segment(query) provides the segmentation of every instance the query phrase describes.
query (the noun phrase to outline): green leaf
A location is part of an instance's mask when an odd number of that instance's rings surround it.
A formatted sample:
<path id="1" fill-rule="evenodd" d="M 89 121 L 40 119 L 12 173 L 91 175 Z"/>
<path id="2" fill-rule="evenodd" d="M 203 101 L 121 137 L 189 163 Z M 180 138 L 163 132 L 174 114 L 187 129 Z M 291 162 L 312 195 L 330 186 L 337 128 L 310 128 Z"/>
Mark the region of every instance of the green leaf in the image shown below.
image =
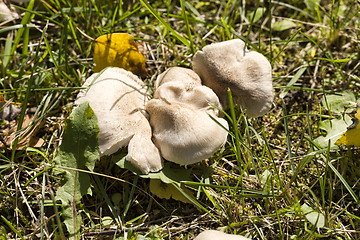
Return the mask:
<path id="1" fill-rule="evenodd" d="M 97 117 L 87 102 L 85 102 L 77 107 L 71 114 L 65 123 L 65 128 L 62 142 L 59 148 L 55 161 L 57 165 L 65 169 L 65 175 L 62 183 L 56 193 L 56 199 L 62 201 L 62 217 L 65 219 L 64 222 L 70 234 L 70 239 L 79 239 L 80 235 L 81 217 L 77 211 L 78 205 L 82 196 L 86 194 L 91 194 L 90 185 L 90 178 L 88 174 L 77 170 L 88 170 L 93 171 L 95 162 L 99 157 L 98 136 L 99 130 Z"/>
<path id="2" fill-rule="evenodd" d="M 272 27 L 273 30 L 276 31 L 282 31 L 287 30 L 291 28 L 297 27 L 297 26 L 293 21 L 287 20 L 286 19 L 278 22 L 275 22 Z"/>
<path id="3" fill-rule="evenodd" d="M 33 8 L 34 4 L 34 0 L 31 0 L 28 5 L 27 9 L 28 11 L 26 11 L 23 18 L 22 17 L 21 25 L 25 25 L 30 23 L 31 19 L 31 15 L 32 15 L 29 11 L 31 11 Z M 14 40 L 14 42 L 11 51 L 11 55 L 13 55 L 19 44 L 22 36 L 25 30 L 25 28 L 19 28 L 19 29 Z"/>
<path id="4" fill-rule="evenodd" d="M 285 88 L 279 95 L 279 98 L 283 99 L 289 91 L 291 86 L 293 86 L 302 75 L 307 68 L 307 66 L 303 66 L 305 67 L 302 67 L 298 70 L 294 76 L 289 82 L 286 87 L 290 87 L 289 88 Z"/>
<path id="5" fill-rule="evenodd" d="M 318 123 L 320 129 L 324 130 L 327 132 L 326 136 L 320 136 L 315 139 L 314 142 L 324 148 L 328 146 L 328 142 L 330 141 L 330 149 L 337 148 L 336 144 L 335 143 L 341 136 L 341 135 L 347 131 L 347 127 L 352 123 L 351 119 L 348 115 L 344 115 L 344 118 L 328 120 L 322 121 Z"/>
<path id="6" fill-rule="evenodd" d="M 165 183 L 175 183 L 180 186 L 180 182 L 183 181 L 190 181 L 189 177 L 191 173 L 191 169 L 186 169 L 180 168 L 174 169 L 170 167 L 172 163 L 168 162 L 167 161 L 164 165 L 163 169 L 157 172 L 153 173 L 143 174 L 136 168 L 130 163 L 126 160 L 124 155 L 117 155 L 113 157 L 113 159 L 114 163 L 120 167 L 123 168 L 130 170 L 139 176 L 143 178 L 158 179 Z"/>
<path id="7" fill-rule="evenodd" d="M 304 203 L 301 207 L 301 208 L 304 213 L 306 218 L 310 223 L 319 228 L 320 228 L 324 227 L 325 223 L 325 218 L 323 214 L 316 211 L 311 208 L 311 207 Z"/>
<path id="8" fill-rule="evenodd" d="M 183 193 L 182 192 L 184 192 L 189 196 L 193 198 L 195 198 L 190 190 L 184 187 L 180 187 L 182 191 L 179 191 L 173 184 L 169 183 L 165 183 L 159 179 L 150 179 L 150 191 L 155 195 L 160 198 L 170 199 L 171 198 L 175 200 L 184 202 L 185 203 L 191 203 L 191 201 L 187 199 Z"/>
<path id="9" fill-rule="evenodd" d="M 325 108 L 327 110 L 336 113 L 350 113 L 356 108 L 357 102 L 355 96 L 353 92 L 349 90 L 346 90 L 337 95 L 324 95 L 322 98 L 322 104 Z"/>
<path id="10" fill-rule="evenodd" d="M 316 6 L 318 3 L 318 1 L 316 0 L 304 0 L 304 2 L 307 8 L 312 12 L 314 12 L 316 8 Z"/>
<path id="11" fill-rule="evenodd" d="M 251 20 L 254 24 L 256 22 L 261 18 L 262 18 L 266 11 L 266 8 L 264 7 L 260 7 L 258 8 L 254 11 L 250 12 L 247 16 L 247 18 L 251 23 Z"/>
<path id="12" fill-rule="evenodd" d="M 11 32 L 7 37 L 6 39 L 4 52 L 2 64 L 3 74 L 5 74 L 7 67 L 11 59 L 11 51 L 13 40 L 13 35 Z"/>
<path id="13" fill-rule="evenodd" d="M 270 192 L 271 188 L 271 184 L 272 176 L 271 172 L 267 169 L 266 169 L 261 176 L 260 181 L 261 179 L 261 183 L 263 190 L 263 191 L 268 192 Z"/>
<path id="14" fill-rule="evenodd" d="M 114 156 L 112 160 L 113 160 L 115 164 L 122 168 L 125 168 L 132 171 L 134 173 L 143 178 L 150 178 L 150 191 L 155 195 L 161 198 L 169 199 L 170 197 L 176 200 L 181 201 L 186 203 L 190 203 L 186 196 L 187 195 L 193 197 L 192 192 L 184 187 L 181 183 L 183 181 L 190 181 L 191 169 L 177 168 L 171 168 L 172 163 L 168 162 L 165 163 L 163 169 L 155 173 L 142 174 L 140 171 L 127 161 L 124 154 Z M 174 184 L 178 186 L 179 188 L 174 187 Z"/>

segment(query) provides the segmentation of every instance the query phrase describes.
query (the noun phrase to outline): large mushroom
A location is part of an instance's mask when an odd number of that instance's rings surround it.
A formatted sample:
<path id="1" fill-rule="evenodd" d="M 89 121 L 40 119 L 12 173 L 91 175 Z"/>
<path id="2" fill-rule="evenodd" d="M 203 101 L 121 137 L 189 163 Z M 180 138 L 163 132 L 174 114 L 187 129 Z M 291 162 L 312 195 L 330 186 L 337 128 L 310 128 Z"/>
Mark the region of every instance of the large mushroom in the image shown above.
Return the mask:
<path id="1" fill-rule="evenodd" d="M 86 80 L 84 86 L 89 87 L 79 93 L 78 98 L 74 104 L 78 105 L 89 100 L 90 105 L 97 117 L 100 131 L 99 134 L 99 143 L 100 155 L 109 155 L 128 145 L 128 154 L 125 158 L 144 173 L 155 172 L 162 168 L 162 160 L 159 151 L 152 141 L 152 133 L 150 125 L 144 114 L 145 105 L 148 101 L 149 97 L 146 91 L 146 88 L 141 80 L 136 76 L 130 72 L 119 68 L 109 68 L 102 73 L 98 73 L 94 74 Z"/>
<path id="2" fill-rule="evenodd" d="M 219 231 L 213 230 L 205 230 L 197 236 L 194 240 L 246 240 L 250 239 L 239 235 L 237 235 L 227 234 Z"/>
<path id="3" fill-rule="evenodd" d="M 266 114 L 270 109 L 272 105 L 274 97 L 272 82 L 271 66 L 268 60 L 260 53 L 247 50 L 244 42 L 238 39 L 207 45 L 200 51 L 196 53 L 193 59 L 193 69 L 200 77 L 203 84 L 211 88 L 218 96 L 224 108 L 228 108 L 228 99 L 227 90 L 230 89 L 234 98 L 241 107 L 245 109 L 247 114 L 251 117 L 257 117 Z"/>
<path id="4" fill-rule="evenodd" d="M 175 68 L 158 77 L 156 85 L 158 87 L 154 94 L 154 98 L 147 103 L 146 110 L 149 114 L 153 133 L 154 142 L 159 149 L 163 157 L 168 160 L 180 164 L 190 164 L 199 162 L 213 155 L 225 142 L 227 138 L 227 131 L 223 128 L 228 128 L 227 122 L 223 119 L 218 117 L 219 110 L 215 108 L 220 106 L 219 100 L 216 95 L 210 88 L 193 83 L 198 81 L 195 73 L 190 70 L 181 68 Z M 184 72 L 179 74 L 182 78 L 166 79 L 177 71 Z"/>

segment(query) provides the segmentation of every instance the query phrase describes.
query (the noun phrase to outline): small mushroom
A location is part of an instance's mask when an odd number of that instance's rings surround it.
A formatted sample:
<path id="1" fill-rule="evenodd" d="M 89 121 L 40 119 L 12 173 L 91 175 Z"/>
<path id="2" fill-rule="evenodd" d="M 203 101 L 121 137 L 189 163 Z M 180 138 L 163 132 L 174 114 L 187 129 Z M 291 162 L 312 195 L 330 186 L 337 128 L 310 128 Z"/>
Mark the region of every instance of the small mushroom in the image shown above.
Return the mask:
<path id="1" fill-rule="evenodd" d="M 97 117 L 100 131 L 99 134 L 99 143 L 100 155 L 109 155 L 116 152 L 122 147 L 128 145 L 128 154 L 125 158 L 144 173 L 155 172 L 162 168 L 162 160 L 159 151 L 152 141 L 152 131 L 149 123 L 143 112 L 149 97 L 146 92 L 146 88 L 141 80 L 136 76 L 130 72 L 119 68 L 109 68 L 100 74 L 94 74 L 86 80 L 84 86 L 89 87 L 79 93 L 78 98 L 74 104 L 78 105 L 89 100 L 90 105 Z"/>
<path id="2" fill-rule="evenodd" d="M 223 119 L 218 117 L 219 110 L 212 106 L 220 106 L 219 100 L 214 92 L 209 88 L 205 86 L 197 86 L 188 88 L 192 78 L 191 75 L 183 74 L 184 80 L 179 82 L 179 78 L 173 78 L 177 80 L 169 80 L 160 77 L 157 81 L 162 81 L 162 84 L 158 84 L 159 88 L 155 91 L 154 98 L 147 103 L 146 110 L 149 114 L 150 118 L 150 125 L 152 125 L 154 142 L 159 149 L 163 157 L 168 160 L 176 163 L 185 165 L 199 162 L 211 156 L 226 142 L 227 136 L 227 131 L 223 128 L 228 128 L 227 122 Z M 218 123 L 209 117 L 212 116 Z"/>
<path id="3" fill-rule="evenodd" d="M 219 231 L 213 230 L 206 230 L 202 232 L 193 240 L 247 240 L 250 239 L 239 235 L 227 234 Z"/>
<path id="4" fill-rule="evenodd" d="M 200 77 L 196 74 L 193 70 L 181 67 L 171 67 L 161 74 L 158 77 L 155 83 L 155 90 L 158 88 L 163 84 L 169 82 L 181 82 L 185 83 L 186 88 L 185 86 L 186 91 L 188 91 L 192 89 L 196 86 L 201 86 L 202 84 Z"/>
<path id="5" fill-rule="evenodd" d="M 241 107 L 245 109 L 247 114 L 251 117 L 257 117 L 266 114 L 270 109 L 272 105 L 274 97 L 272 82 L 271 66 L 268 60 L 260 53 L 247 50 L 244 42 L 239 39 L 212 44 L 205 47 L 196 53 L 193 59 L 193 69 L 200 77 L 203 84 L 211 88 L 218 96 L 224 108 L 228 108 L 228 99 L 227 90 L 230 89 L 234 98 Z"/>

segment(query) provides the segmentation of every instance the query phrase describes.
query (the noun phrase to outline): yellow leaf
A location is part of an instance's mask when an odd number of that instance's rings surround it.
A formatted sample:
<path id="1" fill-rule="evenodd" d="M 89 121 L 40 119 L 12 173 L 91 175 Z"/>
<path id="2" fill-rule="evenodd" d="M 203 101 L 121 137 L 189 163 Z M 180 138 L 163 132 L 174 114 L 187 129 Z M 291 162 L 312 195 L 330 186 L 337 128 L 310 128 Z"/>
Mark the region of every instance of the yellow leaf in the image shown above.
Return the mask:
<path id="1" fill-rule="evenodd" d="M 105 68 L 110 66 L 123 68 L 126 70 L 130 71 L 136 75 L 143 77 L 147 75 L 145 67 L 145 57 L 140 53 L 139 53 L 137 45 L 133 39 L 131 38 L 132 36 L 126 33 L 115 33 L 101 36 L 95 40 L 95 43 L 93 60 L 96 65 L 94 68 L 94 72 L 99 72 Z"/>
<path id="2" fill-rule="evenodd" d="M 360 126 L 359 122 L 360 116 L 360 109 L 358 109 L 356 114 L 355 115 L 352 119 L 353 123 L 349 126 L 347 131 L 337 140 L 335 144 L 340 145 L 348 145 L 348 146 L 352 145 L 356 147 L 360 147 Z"/>
<path id="3" fill-rule="evenodd" d="M 170 197 L 174 199 L 174 200 L 181 201 L 185 203 L 191 203 L 189 199 L 188 199 L 175 187 L 171 184 L 169 184 L 165 183 L 158 179 L 151 179 L 150 182 L 150 191 L 155 195 L 160 198 L 170 199 Z M 188 195 L 193 198 L 193 194 L 192 193 L 189 189 L 183 188 L 181 189 Z"/>

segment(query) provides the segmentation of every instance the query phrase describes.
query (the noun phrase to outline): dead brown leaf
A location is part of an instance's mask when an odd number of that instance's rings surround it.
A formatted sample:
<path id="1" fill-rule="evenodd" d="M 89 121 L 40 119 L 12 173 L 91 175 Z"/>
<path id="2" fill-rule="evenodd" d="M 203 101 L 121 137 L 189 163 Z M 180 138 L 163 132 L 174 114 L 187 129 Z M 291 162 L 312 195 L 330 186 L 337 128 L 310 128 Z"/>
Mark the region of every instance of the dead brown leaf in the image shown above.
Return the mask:
<path id="1" fill-rule="evenodd" d="M 5 146 L 1 141 L 0 144 L 0 148 L 7 147 L 8 149 L 12 149 L 11 145 L 15 139 L 15 133 L 18 127 L 18 123 L 15 119 L 4 126 L 2 130 L 2 135 L 3 139 L 7 146 Z M 44 144 L 44 140 L 36 136 L 36 132 L 37 126 L 36 127 L 32 129 L 30 133 L 17 144 L 16 149 L 19 150 L 26 146 L 35 147 L 40 147 Z M 24 117 L 23 123 L 22 124 L 22 128 L 29 126 L 34 116 L 27 114 Z M 22 136 L 27 132 L 23 132 L 19 137 L 19 139 Z"/>

